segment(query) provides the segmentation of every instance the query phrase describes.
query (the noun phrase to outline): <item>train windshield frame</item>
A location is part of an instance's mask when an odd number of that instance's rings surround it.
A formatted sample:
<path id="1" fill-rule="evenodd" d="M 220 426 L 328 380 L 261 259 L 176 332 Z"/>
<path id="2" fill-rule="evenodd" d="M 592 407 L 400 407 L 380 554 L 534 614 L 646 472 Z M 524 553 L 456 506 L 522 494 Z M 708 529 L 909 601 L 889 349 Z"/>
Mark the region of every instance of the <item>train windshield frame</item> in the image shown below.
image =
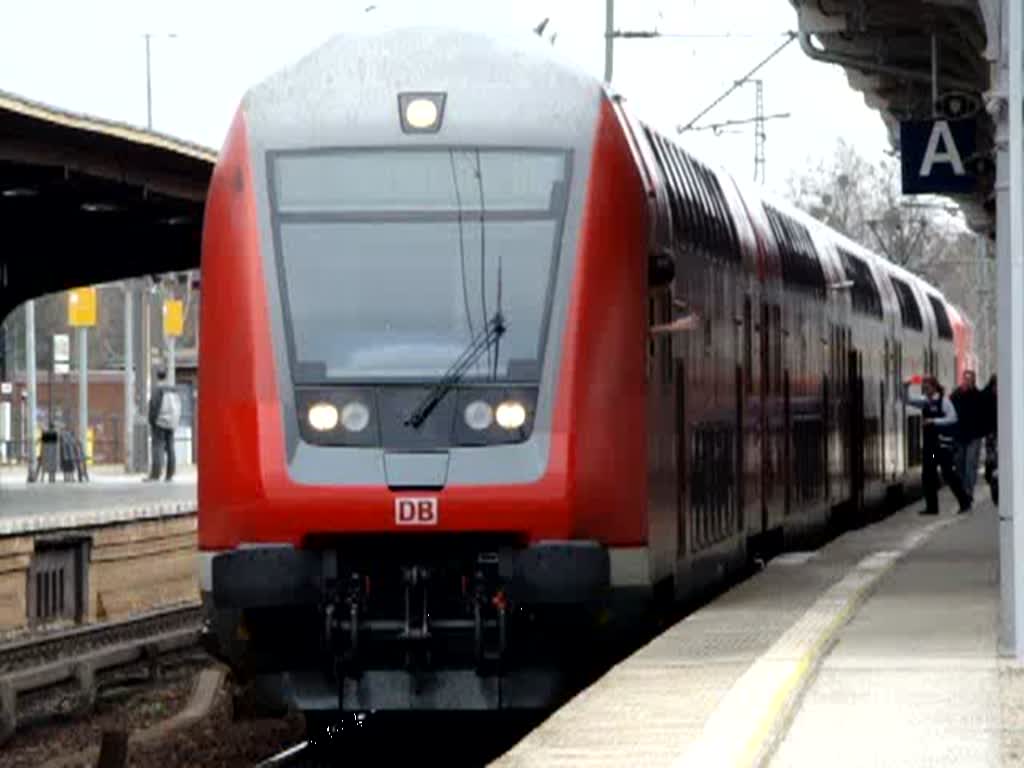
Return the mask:
<path id="1" fill-rule="evenodd" d="M 500 310 L 507 328 L 494 352 L 483 355 L 463 377 L 466 382 L 536 383 L 541 376 L 572 175 L 572 151 L 564 148 L 458 147 L 434 146 L 409 148 L 340 148 L 267 152 L 268 181 L 276 266 L 292 375 L 296 384 L 431 382 L 441 378 L 473 337 Z"/>

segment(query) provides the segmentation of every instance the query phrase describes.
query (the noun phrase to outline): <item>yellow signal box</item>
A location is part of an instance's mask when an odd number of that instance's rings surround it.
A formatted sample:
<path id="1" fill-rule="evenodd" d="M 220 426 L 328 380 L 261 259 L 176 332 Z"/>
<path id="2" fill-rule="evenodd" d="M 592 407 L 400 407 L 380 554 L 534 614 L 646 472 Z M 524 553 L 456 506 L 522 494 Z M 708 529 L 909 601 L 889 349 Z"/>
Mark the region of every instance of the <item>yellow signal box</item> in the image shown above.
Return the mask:
<path id="1" fill-rule="evenodd" d="M 68 322 L 71 327 L 92 327 L 96 326 L 97 309 L 96 290 L 93 286 L 71 290 L 69 294 L 68 305 Z"/>
<path id="2" fill-rule="evenodd" d="M 181 300 L 172 299 L 164 300 L 163 311 L 163 324 L 165 337 L 179 337 L 183 334 L 184 324 L 184 306 Z"/>

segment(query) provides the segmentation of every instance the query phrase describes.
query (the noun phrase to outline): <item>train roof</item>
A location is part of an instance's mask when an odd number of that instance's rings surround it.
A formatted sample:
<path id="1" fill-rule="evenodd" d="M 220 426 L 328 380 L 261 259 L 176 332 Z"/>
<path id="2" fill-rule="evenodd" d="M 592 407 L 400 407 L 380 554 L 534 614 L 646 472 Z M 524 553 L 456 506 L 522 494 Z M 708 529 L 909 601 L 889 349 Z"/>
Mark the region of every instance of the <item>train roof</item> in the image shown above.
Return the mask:
<path id="1" fill-rule="evenodd" d="M 346 143 L 400 141 L 403 137 L 398 119 L 397 98 L 399 93 L 438 92 L 446 94 L 442 117 L 446 129 L 440 134 L 419 136 L 421 143 L 449 144 L 463 139 L 459 126 L 472 124 L 477 143 L 483 130 L 487 141 L 512 142 L 522 146 L 571 146 L 594 123 L 604 91 L 602 84 L 532 34 L 500 34 L 432 26 L 415 26 L 372 32 L 353 32 L 336 35 L 300 60 L 274 74 L 248 92 L 242 104 L 255 134 L 279 146 L 337 145 L 342 135 Z"/>
<path id="2" fill-rule="evenodd" d="M 334 36 L 307 55 L 248 90 L 242 105 L 257 142 L 282 147 L 328 146 L 359 141 L 361 137 L 376 143 L 402 137 L 395 104 L 398 92 L 444 92 L 452 129 L 423 140 L 441 145 L 460 140 L 457 126 L 462 119 L 477 127 L 474 138 L 479 141 L 479 125 L 491 125 L 488 140 L 508 140 L 522 146 L 573 145 L 574 139 L 592 130 L 600 99 L 613 93 L 602 82 L 566 58 L 535 34 L 475 30 L 420 24 L 396 28 L 353 30 Z M 711 162 L 673 137 L 672 141 L 723 179 L 729 179 L 749 201 L 769 205 L 807 227 L 835 248 L 841 248 L 868 261 L 876 275 L 880 269 L 917 286 L 920 291 L 939 296 L 949 305 L 941 291 L 920 277 L 892 263 L 864 245 L 852 240 L 785 200 L 741 181 L 717 163 Z M 485 89 L 491 99 L 472 98 Z"/>

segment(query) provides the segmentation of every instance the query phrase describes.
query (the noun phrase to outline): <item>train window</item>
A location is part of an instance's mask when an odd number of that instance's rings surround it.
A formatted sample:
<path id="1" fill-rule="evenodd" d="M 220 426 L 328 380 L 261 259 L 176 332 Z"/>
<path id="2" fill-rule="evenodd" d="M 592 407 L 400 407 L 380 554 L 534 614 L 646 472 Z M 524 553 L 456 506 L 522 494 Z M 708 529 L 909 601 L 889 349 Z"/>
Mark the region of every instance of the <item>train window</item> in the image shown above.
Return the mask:
<path id="1" fill-rule="evenodd" d="M 761 380 L 761 384 L 760 391 L 766 395 L 771 393 L 771 374 L 770 327 L 770 307 L 766 304 L 762 304 L 760 336 L 761 356 L 761 368 L 760 372 Z"/>
<path id="2" fill-rule="evenodd" d="M 662 137 L 645 127 L 650 142 L 658 162 L 664 183 L 668 191 L 673 214 L 673 234 L 677 243 L 682 242 L 692 236 L 693 222 L 685 206 L 682 189 L 676 173 L 669 160 L 666 144 Z"/>
<path id="3" fill-rule="evenodd" d="M 941 339 L 953 340 L 953 332 L 945 306 L 944 302 L 940 299 L 930 294 L 928 298 L 934 312 L 936 319 L 938 334 Z"/>
<path id="4" fill-rule="evenodd" d="M 808 369 L 808 351 L 807 332 L 804 314 L 799 313 L 797 319 L 797 332 L 799 336 L 800 351 L 799 366 L 799 370 L 801 374 L 805 373 Z"/>
<path id="5" fill-rule="evenodd" d="M 840 248 L 839 250 L 848 280 L 853 282 L 852 294 L 854 311 L 860 314 L 871 316 L 881 319 L 883 316 L 881 300 L 877 285 L 866 262 L 862 259 Z"/>
<path id="6" fill-rule="evenodd" d="M 728 218 L 727 214 L 713 189 L 712 174 L 708 168 L 700 163 L 691 159 L 692 164 L 706 196 L 712 208 L 715 227 L 716 251 L 719 256 L 727 258 L 729 253 L 728 240 L 728 234 L 726 224 Z"/>
<path id="7" fill-rule="evenodd" d="M 891 280 L 899 301 L 903 327 L 920 331 L 924 328 L 918 303 L 910 287 L 903 281 L 893 276 Z"/>
<path id="8" fill-rule="evenodd" d="M 273 168 L 277 209 L 282 213 L 353 213 L 408 211 L 413 212 L 462 211 L 550 211 L 561 207 L 566 173 L 566 154 L 559 151 L 447 150 L 422 150 L 414 152 L 381 149 L 369 151 L 287 152 L 276 156 Z M 483 200 L 479 192 L 477 178 L 483 179 Z"/>
<path id="9" fill-rule="evenodd" d="M 783 268 L 783 279 L 785 283 L 812 293 L 822 299 L 825 293 L 825 280 L 819 257 L 806 227 L 768 204 L 763 204 L 764 209 L 774 236 L 778 245 Z"/>
<path id="10" fill-rule="evenodd" d="M 730 212 L 729 206 L 718 178 L 714 173 L 709 172 L 709 185 L 712 193 L 716 198 L 724 220 L 726 232 L 726 242 L 725 246 L 728 259 L 732 261 L 740 261 L 740 254 L 739 239 L 733 218 Z"/>
<path id="11" fill-rule="evenodd" d="M 674 196 L 671 187 L 671 183 L 665 170 L 663 158 L 654 133 L 646 125 L 642 125 L 642 129 L 647 140 L 657 167 L 655 175 L 666 191 L 673 221 L 673 229 L 679 225 Z"/>
<path id="12" fill-rule="evenodd" d="M 275 205 L 272 216 L 278 269 L 291 362 L 297 384 L 360 380 L 431 380 L 444 375 L 460 352 L 500 311 L 509 319 L 495 361 L 484 356 L 466 373 L 468 377 L 524 381 L 540 378 L 554 277 L 558 262 L 571 154 L 557 151 L 484 149 L 447 150 L 424 149 L 412 151 L 376 150 L 271 153 L 270 191 Z M 309 156 L 321 160 L 321 173 L 312 173 Z M 333 175 L 372 169 L 370 177 Z M 416 301 L 409 301 L 408 285 L 416 285 Z"/>
<path id="13" fill-rule="evenodd" d="M 701 172 L 701 167 L 686 153 L 680 150 L 679 155 L 680 161 L 690 178 L 702 208 L 705 212 L 708 231 L 708 239 L 709 247 L 716 256 L 722 251 L 721 244 L 724 239 L 720 217 L 716 210 L 708 191 L 707 184 Z"/>
<path id="14" fill-rule="evenodd" d="M 709 249 L 712 247 L 711 230 L 709 219 L 709 213 L 700 196 L 692 176 L 683 162 L 678 147 L 670 143 L 670 161 L 673 165 L 680 180 L 682 188 L 685 192 L 685 204 L 687 209 L 691 214 L 695 226 L 692 237 L 702 246 Z"/>
<path id="15" fill-rule="evenodd" d="M 743 359 L 745 382 L 745 388 L 747 395 L 752 394 L 753 390 L 752 351 L 753 344 L 752 335 L 752 308 L 749 296 L 744 298 L 743 317 L 744 339 L 744 355 Z"/>
<path id="16" fill-rule="evenodd" d="M 674 159 L 671 145 L 664 138 L 658 137 L 666 172 L 672 186 L 678 211 L 679 229 L 679 241 L 701 243 L 701 231 L 699 214 L 694 210 L 691 201 L 691 197 Z"/>
<path id="17" fill-rule="evenodd" d="M 721 184 L 713 172 L 679 147 L 644 124 L 643 131 L 653 150 L 666 184 L 670 190 L 678 237 L 708 250 L 712 255 L 733 261 L 740 260 L 739 238 Z"/>
<path id="18" fill-rule="evenodd" d="M 778 394 L 782 394 L 783 376 L 783 363 L 784 351 L 783 346 L 784 342 L 783 337 L 781 307 L 775 304 L 772 308 L 772 319 L 774 348 L 773 352 L 774 358 L 774 391 Z"/>
<path id="19" fill-rule="evenodd" d="M 676 156 L 680 165 L 690 182 L 694 197 L 703 212 L 708 232 L 708 246 L 714 250 L 717 239 L 716 232 L 716 225 L 714 211 L 707 196 L 701 179 L 694 164 L 686 153 L 676 148 Z"/>

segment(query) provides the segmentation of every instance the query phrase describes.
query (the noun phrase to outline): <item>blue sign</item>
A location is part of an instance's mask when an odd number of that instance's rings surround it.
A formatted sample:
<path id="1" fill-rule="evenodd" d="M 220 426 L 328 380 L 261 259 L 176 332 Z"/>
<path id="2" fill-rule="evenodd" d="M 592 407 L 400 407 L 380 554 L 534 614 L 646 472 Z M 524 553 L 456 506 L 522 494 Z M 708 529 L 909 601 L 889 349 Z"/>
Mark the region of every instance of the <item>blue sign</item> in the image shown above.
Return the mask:
<path id="1" fill-rule="evenodd" d="M 901 123 L 902 190 L 904 194 L 938 194 L 969 193 L 975 190 L 977 180 L 976 169 L 977 165 L 976 152 L 977 124 L 974 119 L 935 119 L 919 121 L 906 121 Z"/>

